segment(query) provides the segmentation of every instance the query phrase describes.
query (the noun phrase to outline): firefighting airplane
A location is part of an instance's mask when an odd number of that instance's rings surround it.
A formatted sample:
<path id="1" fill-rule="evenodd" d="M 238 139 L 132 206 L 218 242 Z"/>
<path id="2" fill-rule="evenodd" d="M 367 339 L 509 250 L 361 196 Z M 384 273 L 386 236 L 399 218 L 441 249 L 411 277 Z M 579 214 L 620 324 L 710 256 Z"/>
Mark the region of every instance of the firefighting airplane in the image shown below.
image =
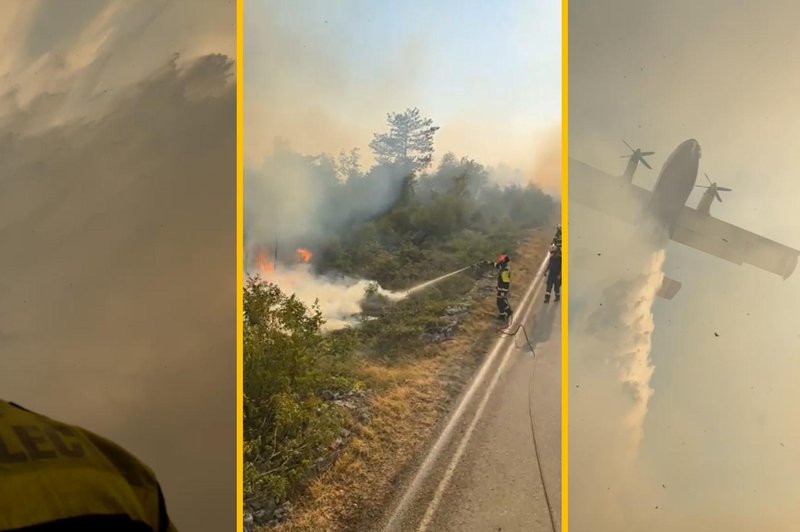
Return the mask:
<path id="1" fill-rule="evenodd" d="M 696 210 L 684 205 L 696 184 L 701 150 L 698 141 L 691 139 L 680 144 L 664 163 L 653 191 L 649 191 L 632 183 L 633 175 L 639 161 L 649 167 L 642 157 L 653 153 L 630 149 L 633 153 L 623 176 L 612 176 L 573 158 L 569 158 L 569 198 L 595 210 L 608 214 L 632 224 L 640 223 L 642 214 L 650 214 L 671 239 L 739 265 L 746 263 L 778 275 L 786 279 L 794 272 L 798 262 L 799 251 L 722 221 L 710 215 L 710 206 L 715 197 L 721 201 L 718 191 L 727 190 L 709 181 L 709 185 Z M 658 295 L 670 300 L 680 288 L 679 282 L 666 278 Z M 627 197 L 631 201 L 620 201 Z"/>

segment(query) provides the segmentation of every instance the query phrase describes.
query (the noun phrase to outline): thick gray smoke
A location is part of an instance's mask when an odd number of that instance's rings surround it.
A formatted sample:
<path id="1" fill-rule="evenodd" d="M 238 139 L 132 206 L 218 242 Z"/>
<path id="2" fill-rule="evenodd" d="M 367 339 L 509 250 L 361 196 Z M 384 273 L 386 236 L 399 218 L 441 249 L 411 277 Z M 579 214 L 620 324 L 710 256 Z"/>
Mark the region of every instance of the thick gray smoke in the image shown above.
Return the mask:
<path id="1" fill-rule="evenodd" d="M 257 275 L 278 285 L 286 293 L 293 293 L 308 306 L 318 302 L 326 323 L 327 331 L 357 324 L 366 289 L 371 285 L 371 280 L 316 275 L 309 261 L 314 257 L 305 248 L 316 249 L 330 238 L 345 230 L 349 223 L 360 221 L 384 212 L 398 199 L 407 169 L 400 167 L 374 167 L 368 176 L 363 176 L 355 158 L 347 165 L 328 156 L 306 156 L 293 151 L 287 144 L 276 141 L 273 151 L 258 168 L 246 168 L 244 189 L 245 213 L 245 269 L 248 276 Z M 379 293 L 396 300 L 397 295 L 379 288 Z M 298 257 L 300 249 L 308 255 Z"/>
<path id="2" fill-rule="evenodd" d="M 245 168 L 244 221 L 246 264 L 251 263 L 262 247 L 269 246 L 274 254 L 276 242 L 279 249 L 293 258 L 296 247 L 307 247 L 344 228 L 348 222 L 364 219 L 383 212 L 398 199 L 407 169 L 400 167 L 375 167 L 369 176 L 362 176 L 356 162 L 348 169 L 328 155 L 308 156 L 295 152 L 287 144 L 276 141 L 273 151 L 260 166 Z M 283 253 L 279 253 L 278 260 L 287 258 Z M 346 189 L 338 185 L 348 182 Z"/>
<path id="3" fill-rule="evenodd" d="M 0 291 L 0 393 L 6 399 L 66 422 L 75 423 L 119 442 L 153 468 L 163 485 L 169 510 L 180 530 L 227 531 L 234 524 L 235 462 L 235 175 L 236 133 L 233 61 L 224 55 L 197 55 L 189 52 L 214 47 L 215 36 L 225 36 L 234 10 L 192 2 L 93 2 L 19 2 L 3 6 L 0 31 L 6 38 L 0 70 L 8 90 L 0 96 Z M 185 51 L 188 55 L 170 60 L 172 51 Z"/>

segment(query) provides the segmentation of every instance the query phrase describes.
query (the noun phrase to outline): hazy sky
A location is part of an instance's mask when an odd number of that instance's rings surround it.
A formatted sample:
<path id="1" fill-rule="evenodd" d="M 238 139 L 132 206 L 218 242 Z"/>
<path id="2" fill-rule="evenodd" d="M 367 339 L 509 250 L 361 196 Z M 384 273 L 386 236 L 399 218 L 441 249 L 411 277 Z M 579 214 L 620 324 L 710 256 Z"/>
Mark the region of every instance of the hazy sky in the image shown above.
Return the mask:
<path id="1" fill-rule="evenodd" d="M 626 149 L 620 139 L 657 153 L 649 159 L 655 170 L 639 169 L 635 183 L 650 189 L 668 154 L 684 139 L 697 138 L 703 151 L 699 169 L 735 191 L 723 193 L 724 203 L 712 205 L 713 216 L 800 249 L 800 216 L 796 212 L 800 189 L 796 159 L 800 142 L 800 79 L 792 59 L 800 54 L 799 9 L 794 2 L 771 2 L 768 7 L 749 2 L 645 2 L 616 0 L 605 2 L 570 1 L 570 155 L 616 175 L 623 172 Z M 796 407 L 800 400 L 796 377 L 800 368 L 800 332 L 795 321 L 800 312 L 800 273 L 786 280 L 747 266 L 736 266 L 672 242 L 668 248 L 664 272 L 683 283 L 681 291 L 672 302 L 656 302 L 652 358 L 654 365 L 653 388 L 638 465 L 651 484 L 642 489 L 658 488 L 659 509 L 637 507 L 635 497 L 627 502 L 630 513 L 645 513 L 651 530 L 791 530 L 800 528 L 800 509 L 795 502 L 800 471 L 800 427 Z M 570 231 L 583 236 L 604 219 L 583 213 L 576 205 Z M 570 274 L 570 285 L 581 292 L 581 273 Z M 698 190 L 688 201 L 694 208 L 702 192 Z M 578 501 L 571 500 L 571 509 L 578 511 Z M 571 476 L 583 474 L 571 468 Z"/>
<path id="2" fill-rule="evenodd" d="M 253 0 L 245 3 L 245 159 L 250 165 L 259 163 L 277 135 L 289 140 L 294 148 L 304 153 L 337 152 L 359 147 L 369 163 L 368 145 L 374 132 L 386 129 L 386 114 L 416 107 L 441 127 L 436 140 L 437 155 L 450 151 L 475 158 L 486 165 L 508 164 L 534 174 L 535 160 L 558 135 L 561 112 L 561 3 L 556 1 L 450 2 L 417 1 L 386 3 L 350 0 L 332 3 L 320 0 L 302 2 Z"/>
<path id="3" fill-rule="evenodd" d="M 234 1 L 61 1 L 4 3 L 0 11 L 0 205 L 0 396 L 43 414 L 90 429 L 123 445 L 154 469 L 163 486 L 170 513 L 181 530 L 228 530 L 235 521 L 235 95 L 234 87 L 235 7 Z"/>

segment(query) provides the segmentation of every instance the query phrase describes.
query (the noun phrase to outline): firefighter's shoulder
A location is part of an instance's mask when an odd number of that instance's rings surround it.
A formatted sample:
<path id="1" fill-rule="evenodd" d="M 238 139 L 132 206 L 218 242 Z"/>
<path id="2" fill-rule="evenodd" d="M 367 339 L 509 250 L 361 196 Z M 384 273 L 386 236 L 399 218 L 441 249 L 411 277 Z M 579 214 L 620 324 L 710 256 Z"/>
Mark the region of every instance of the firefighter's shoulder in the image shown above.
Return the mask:
<path id="1" fill-rule="evenodd" d="M 0 400 L 0 523 L 0 530 L 68 530 L 172 530 L 159 484 L 152 470 L 118 444 L 75 425 L 64 423 L 26 409 L 14 403 Z"/>

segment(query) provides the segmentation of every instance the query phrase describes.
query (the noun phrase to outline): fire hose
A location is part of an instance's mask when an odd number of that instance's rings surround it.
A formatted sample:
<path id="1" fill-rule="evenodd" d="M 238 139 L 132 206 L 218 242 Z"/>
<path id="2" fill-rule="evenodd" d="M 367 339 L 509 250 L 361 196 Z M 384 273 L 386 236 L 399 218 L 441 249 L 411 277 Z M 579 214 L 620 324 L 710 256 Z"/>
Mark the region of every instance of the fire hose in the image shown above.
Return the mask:
<path id="1" fill-rule="evenodd" d="M 532 410 L 532 398 L 533 380 L 538 359 L 535 349 L 528 335 L 526 327 L 521 322 L 513 330 L 505 329 L 497 330 L 501 336 L 514 338 L 514 344 L 517 349 L 523 346 L 518 344 L 516 338 L 521 330 L 523 334 L 527 345 L 533 355 L 533 359 L 529 378 L 528 395 L 528 411 L 532 438 L 536 459 L 538 471 L 553 532 L 557 531 L 555 521 L 548 491 L 545 481 L 536 434 L 534 418 Z"/>

